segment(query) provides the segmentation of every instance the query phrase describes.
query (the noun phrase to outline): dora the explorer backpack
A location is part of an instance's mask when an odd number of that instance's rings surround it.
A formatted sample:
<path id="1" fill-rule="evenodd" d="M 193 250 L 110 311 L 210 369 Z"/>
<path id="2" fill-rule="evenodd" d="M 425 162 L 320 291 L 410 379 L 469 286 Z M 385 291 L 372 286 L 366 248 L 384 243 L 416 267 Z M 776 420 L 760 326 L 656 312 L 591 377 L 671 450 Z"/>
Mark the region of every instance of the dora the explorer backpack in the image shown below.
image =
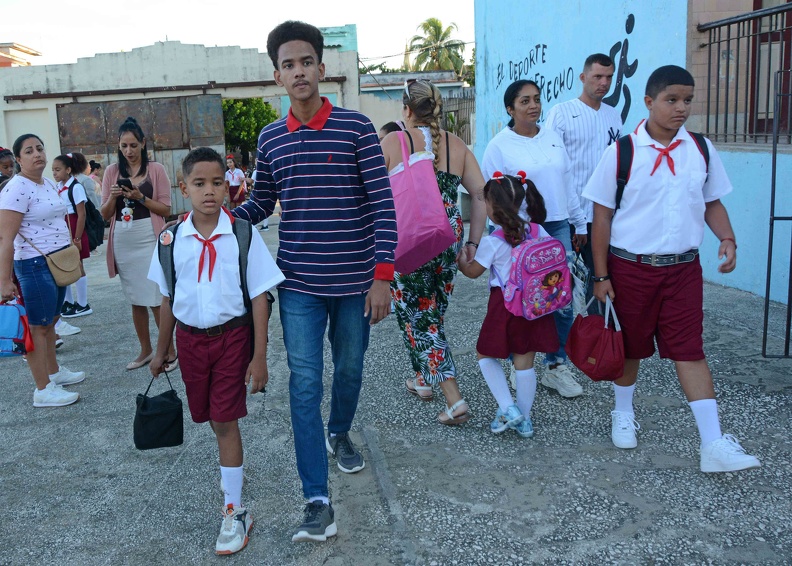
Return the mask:
<path id="1" fill-rule="evenodd" d="M 511 250 L 511 264 L 508 280 L 504 283 L 496 273 L 502 289 L 506 309 L 513 314 L 531 320 L 539 318 L 565 307 L 572 302 L 571 278 L 567 262 L 566 250 L 560 241 L 549 236 L 539 237 L 539 225 L 530 222 L 530 229 L 525 240 Z M 502 229 L 497 229 L 492 235 L 506 242 Z"/>
<path id="2" fill-rule="evenodd" d="M 614 213 L 619 209 L 625 188 L 629 180 L 634 153 L 633 141 L 630 134 L 619 138 L 617 142 L 617 188 Z M 704 159 L 707 172 L 710 158 L 706 139 L 701 133 L 688 132 L 693 139 Z"/>

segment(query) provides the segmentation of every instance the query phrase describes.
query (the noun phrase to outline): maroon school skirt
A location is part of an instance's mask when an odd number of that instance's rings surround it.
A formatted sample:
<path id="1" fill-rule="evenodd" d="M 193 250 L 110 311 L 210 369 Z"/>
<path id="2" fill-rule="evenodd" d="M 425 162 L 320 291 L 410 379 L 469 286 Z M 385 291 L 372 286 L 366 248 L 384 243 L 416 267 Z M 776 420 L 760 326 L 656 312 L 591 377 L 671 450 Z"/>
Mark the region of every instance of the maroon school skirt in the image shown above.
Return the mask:
<path id="1" fill-rule="evenodd" d="M 90 253 L 88 235 L 86 230 L 84 229 L 82 234 L 81 243 L 80 258 L 85 259 L 90 257 Z M 71 230 L 71 234 L 74 234 L 76 231 L 78 217 L 76 213 L 68 215 L 68 219 Z"/>

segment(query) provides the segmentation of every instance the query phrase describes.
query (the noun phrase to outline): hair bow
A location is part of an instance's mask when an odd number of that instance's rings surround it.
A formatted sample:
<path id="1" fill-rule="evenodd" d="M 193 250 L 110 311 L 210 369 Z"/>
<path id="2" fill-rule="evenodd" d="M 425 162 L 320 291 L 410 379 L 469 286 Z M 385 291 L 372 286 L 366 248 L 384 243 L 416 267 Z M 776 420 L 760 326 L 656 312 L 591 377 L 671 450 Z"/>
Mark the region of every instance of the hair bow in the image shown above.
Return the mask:
<path id="1" fill-rule="evenodd" d="M 492 176 L 492 179 L 496 181 L 499 185 L 501 183 L 501 179 L 505 178 L 504 177 L 503 173 L 499 171 L 495 171 Z"/>
<path id="2" fill-rule="evenodd" d="M 523 183 L 523 186 L 526 182 L 526 174 L 524 171 L 520 170 L 521 171 L 518 171 L 516 175 L 519 179 L 522 185 Z"/>
<path id="3" fill-rule="evenodd" d="M 68 153 L 66 154 L 68 158 L 69 157 L 70 159 L 74 157 L 73 156 L 72 153 Z"/>

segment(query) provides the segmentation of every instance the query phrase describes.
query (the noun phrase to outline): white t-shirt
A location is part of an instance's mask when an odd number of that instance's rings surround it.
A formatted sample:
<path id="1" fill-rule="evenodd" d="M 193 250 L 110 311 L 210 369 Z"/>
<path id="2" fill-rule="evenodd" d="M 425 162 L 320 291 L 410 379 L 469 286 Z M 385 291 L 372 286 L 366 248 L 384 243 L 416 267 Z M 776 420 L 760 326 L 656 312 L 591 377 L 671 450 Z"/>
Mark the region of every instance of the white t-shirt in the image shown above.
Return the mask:
<path id="1" fill-rule="evenodd" d="M 0 195 L 0 209 L 12 210 L 23 214 L 19 231 L 14 240 L 14 260 L 30 259 L 60 249 L 70 244 L 70 232 L 65 220 L 66 210 L 53 182 L 43 177 L 43 184 L 39 185 L 18 173 L 8 183 Z M 40 251 L 38 251 L 25 241 L 22 236 L 28 238 Z"/>
<path id="2" fill-rule="evenodd" d="M 490 234 L 483 236 L 476 251 L 475 261 L 485 268 L 490 269 L 489 284 L 490 287 L 501 287 L 500 281 L 505 283 L 508 279 L 511 267 L 511 256 L 512 246 L 502 239 Z M 549 235 L 540 224 L 538 231 L 538 237 L 548 237 Z"/>
<path id="3" fill-rule="evenodd" d="M 604 150 L 620 136 L 622 125 L 621 115 L 615 108 L 603 103 L 597 111 L 578 99 L 557 104 L 550 109 L 544 126 L 554 130 L 562 139 L 570 159 L 571 165 L 570 179 L 577 194 L 581 199 L 581 207 L 589 223 L 593 217 L 593 202 L 581 197 L 583 189 L 603 154 Z"/>
<path id="4" fill-rule="evenodd" d="M 226 171 L 225 175 L 225 179 L 229 184 L 231 186 L 240 186 L 244 184 L 245 175 L 241 170 L 237 168 L 232 171 L 230 170 Z"/>
<path id="5" fill-rule="evenodd" d="M 700 246 L 703 239 L 705 204 L 721 198 L 733 190 L 718 153 L 710 141 L 706 140 L 710 156 L 708 173 L 704 159 L 695 141 L 682 126 L 672 141 L 681 140 L 681 144 L 670 152 L 675 168 L 675 175 L 671 172 L 667 158 L 663 158 L 654 174 L 650 175 L 659 154 L 652 144 L 662 149 L 662 145 L 651 138 L 645 128 L 642 122 L 633 134 L 634 156 L 629 179 L 620 204 L 611 224 L 611 245 L 636 254 L 679 254 Z M 608 208 L 615 209 L 616 183 L 616 143 L 607 148 L 583 192 L 583 196 Z"/>
<path id="6" fill-rule="evenodd" d="M 223 324 L 234 318 L 245 314 L 239 269 L 239 247 L 227 214 L 221 213 L 216 227 L 211 236 L 222 234 L 213 244 L 217 256 L 211 282 L 209 278 L 209 253 L 204 251 L 203 243 L 193 236 L 199 234 L 192 224 L 192 212 L 177 231 L 175 240 L 171 245 L 175 246 L 173 256 L 177 280 L 172 310 L 175 318 L 184 324 L 198 328 L 208 328 Z M 252 230 L 247 269 L 247 281 L 249 294 L 252 299 L 281 283 L 285 278 L 270 254 L 257 230 Z M 158 284 L 161 293 L 166 297 L 170 294 L 155 246 L 147 278 Z M 200 281 L 198 281 L 198 266 L 203 253 L 204 263 Z"/>
<path id="7" fill-rule="evenodd" d="M 525 172 L 528 179 L 532 180 L 545 201 L 547 213 L 546 221 L 569 220 L 575 227 L 577 234 L 587 234 L 586 218 L 580 207 L 580 200 L 569 179 L 570 163 L 563 142 L 558 134 L 546 127 L 540 128 L 538 134 L 532 138 L 517 134 L 507 127 L 497 134 L 488 144 L 483 157 L 481 169 L 486 179 L 491 179 L 494 172 L 499 171 L 504 174 L 515 175 L 521 170 Z M 526 204 L 522 203 L 520 215 L 527 220 Z"/>
<path id="8" fill-rule="evenodd" d="M 57 189 L 62 201 L 66 205 L 68 214 L 75 214 L 76 212 L 68 197 L 68 189 L 71 183 L 75 181 L 75 177 L 71 177 L 64 183 L 59 182 L 57 185 Z M 75 204 L 88 201 L 84 186 L 78 182 L 72 189 L 72 197 L 74 200 Z"/>

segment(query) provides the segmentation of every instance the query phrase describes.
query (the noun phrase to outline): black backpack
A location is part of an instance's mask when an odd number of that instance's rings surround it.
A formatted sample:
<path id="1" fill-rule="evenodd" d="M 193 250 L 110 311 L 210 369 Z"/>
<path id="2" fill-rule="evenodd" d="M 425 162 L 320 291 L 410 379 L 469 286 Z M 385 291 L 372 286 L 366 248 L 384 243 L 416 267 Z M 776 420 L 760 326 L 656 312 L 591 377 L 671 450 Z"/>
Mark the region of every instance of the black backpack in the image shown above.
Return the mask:
<path id="1" fill-rule="evenodd" d="M 89 246 L 91 252 L 103 244 L 104 240 L 105 227 L 105 223 L 104 219 L 91 200 L 86 195 L 85 208 L 86 217 L 84 229 L 88 236 Z M 68 188 L 68 198 L 76 213 L 76 205 L 73 196 L 73 187 L 80 182 L 75 178 Z"/>
<path id="2" fill-rule="evenodd" d="M 620 203 L 622 199 L 625 187 L 629 180 L 634 153 L 633 143 L 630 134 L 617 139 L 617 182 L 616 203 L 614 214 L 620 207 Z M 688 132 L 695 142 L 704 159 L 707 172 L 710 158 L 706 139 L 701 133 Z"/>

